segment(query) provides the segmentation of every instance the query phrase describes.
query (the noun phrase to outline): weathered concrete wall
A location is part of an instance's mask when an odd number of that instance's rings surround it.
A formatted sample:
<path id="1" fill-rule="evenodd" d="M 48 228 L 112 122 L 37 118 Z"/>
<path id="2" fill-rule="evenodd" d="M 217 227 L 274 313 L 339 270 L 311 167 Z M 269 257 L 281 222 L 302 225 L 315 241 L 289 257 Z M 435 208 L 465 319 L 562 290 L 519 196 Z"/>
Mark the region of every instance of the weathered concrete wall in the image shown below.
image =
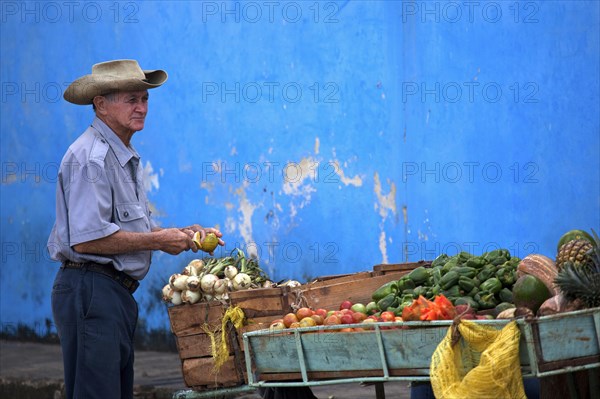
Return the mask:
<path id="1" fill-rule="evenodd" d="M 595 1 L 511 2 L 387 2 L 380 1 L 202 2 L 3 2 L 1 11 L 1 100 L 2 212 L 1 319 L 5 333 L 21 322 L 43 334 L 51 317 L 49 295 L 57 265 L 49 260 L 44 247 L 53 222 L 56 169 L 65 150 L 90 122 L 93 110 L 63 102 L 61 93 L 73 79 L 90 72 L 92 63 L 115 58 L 136 58 L 144 68 L 165 68 L 169 73 L 168 83 L 151 93 L 151 108 L 145 130 L 136 134 L 133 140 L 147 172 L 149 197 L 163 227 L 196 223 L 221 227 L 228 244 L 222 255 L 237 246 L 258 254 L 264 266 L 275 279 L 308 277 L 367 270 L 377 263 L 434 258 L 438 253 L 465 250 L 477 253 L 498 246 L 510 248 L 518 257 L 537 251 L 553 257 L 557 238 L 568 229 L 600 226 L 599 93 L 599 3 Z M 164 328 L 167 317 L 157 293 L 170 274 L 181 269 L 194 255 L 173 256 L 157 253 L 150 273 L 137 294 L 147 328 Z"/>

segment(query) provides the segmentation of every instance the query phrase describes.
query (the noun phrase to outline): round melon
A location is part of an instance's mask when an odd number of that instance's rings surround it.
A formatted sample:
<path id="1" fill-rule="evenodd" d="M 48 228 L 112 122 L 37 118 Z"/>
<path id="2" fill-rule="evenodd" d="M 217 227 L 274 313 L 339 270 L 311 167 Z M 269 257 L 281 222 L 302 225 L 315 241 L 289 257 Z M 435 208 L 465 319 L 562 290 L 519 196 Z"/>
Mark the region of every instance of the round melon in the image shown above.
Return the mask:
<path id="1" fill-rule="evenodd" d="M 585 231 L 576 229 L 566 232 L 560 239 L 557 246 L 557 251 L 560 251 L 561 246 L 573 240 L 583 239 L 587 240 L 595 246 L 595 241 L 590 234 Z"/>
<path id="2" fill-rule="evenodd" d="M 531 310 L 535 314 L 543 303 L 552 296 L 549 290 L 542 280 L 532 275 L 522 275 L 515 283 L 512 290 L 514 303 L 517 308 L 521 307 L 525 307 Z"/>

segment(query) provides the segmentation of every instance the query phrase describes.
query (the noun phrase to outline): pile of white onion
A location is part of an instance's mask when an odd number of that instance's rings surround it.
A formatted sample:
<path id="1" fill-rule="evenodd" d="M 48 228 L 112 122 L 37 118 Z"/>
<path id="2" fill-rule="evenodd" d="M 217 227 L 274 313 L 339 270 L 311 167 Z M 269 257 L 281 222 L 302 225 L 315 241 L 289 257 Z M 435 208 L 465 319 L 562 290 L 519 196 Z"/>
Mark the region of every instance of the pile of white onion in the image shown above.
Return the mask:
<path id="1" fill-rule="evenodd" d="M 163 287 L 162 292 L 163 300 L 174 305 L 179 305 L 183 303 L 193 304 L 202 301 L 218 300 L 225 301 L 228 299 L 228 292 L 242 290 L 250 288 L 252 283 L 251 277 L 248 274 L 239 272 L 236 267 L 230 265 L 223 268 L 218 272 L 223 272 L 224 278 L 218 278 L 215 267 L 210 270 L 206 270 L 204 261 L 199 258 L 190 262 L 181 273 L 176 273 L 170 276 L 168 284 Z"/>

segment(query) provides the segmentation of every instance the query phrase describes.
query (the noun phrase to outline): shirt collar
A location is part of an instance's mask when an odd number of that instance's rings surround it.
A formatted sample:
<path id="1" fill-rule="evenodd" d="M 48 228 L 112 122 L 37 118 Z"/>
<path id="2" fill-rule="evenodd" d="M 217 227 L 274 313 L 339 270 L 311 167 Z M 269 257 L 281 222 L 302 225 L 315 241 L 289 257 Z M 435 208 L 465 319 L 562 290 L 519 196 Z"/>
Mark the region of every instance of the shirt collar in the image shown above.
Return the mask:
<path id="1" fill-rule="evenodd" d="M 131 144 L 128 148 L 118 136 L 114 133 L 110 127 L 97 117 L 96 116 L 91 126 L 96 129 L 108 142 L 110 146 L 113 150 L 121 166 L 123 167 L 133 158 L 139 160 L 140 156 Z"/>

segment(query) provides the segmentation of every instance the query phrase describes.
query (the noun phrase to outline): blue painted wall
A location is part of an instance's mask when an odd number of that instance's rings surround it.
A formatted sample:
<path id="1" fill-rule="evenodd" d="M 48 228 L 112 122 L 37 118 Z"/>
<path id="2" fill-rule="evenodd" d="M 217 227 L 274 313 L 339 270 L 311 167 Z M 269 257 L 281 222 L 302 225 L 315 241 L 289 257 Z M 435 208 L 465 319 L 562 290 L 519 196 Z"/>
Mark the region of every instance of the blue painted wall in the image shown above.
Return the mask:
<path id="1" fill-rule="evenodd" d="M 163 227 L 196 223 L 219 226 L 228 244 L 222 255 L 237 246 L 258 254 L 263 265 L 275 279 L 310 277 L 367 270 L 379 263 L 433 258 L 442 252 L 465 250 L 477 253 L 496 247 L 508 247 L 519 257 L 535 252 L 553 256 L 558 238 L 566 229 L 600 227 L 599 3 L 595 1 L 462 2 L 338 1 L 306 2 L 3 2 L 1 11 L 1 242 L 1 320 L 5 333 L 21 323 L 43 331 L 51 314 L 49 302 L 52 280 L 58 265 L 49 260 L 44 247 L 53 222 L 56 170 L 64 151 L 92 119 L 92 109 L 63 102 L 61 94 L 71 80 L 90 72 L 92 63 L 115 58 L 136 58 L 144 68 L 163 68 L 169 72 L 169 82 L 151 93 L 151 107 L 145 128 L 133 138 L 147 171 L 149 198 Z M 150 328 L 165 328 L 168 319 L 157 293 L 170 274 L 180 270 L 195 254 L 172 256 L 156 252 L 151 270 L 137 294 L 142 317 Z"/>

